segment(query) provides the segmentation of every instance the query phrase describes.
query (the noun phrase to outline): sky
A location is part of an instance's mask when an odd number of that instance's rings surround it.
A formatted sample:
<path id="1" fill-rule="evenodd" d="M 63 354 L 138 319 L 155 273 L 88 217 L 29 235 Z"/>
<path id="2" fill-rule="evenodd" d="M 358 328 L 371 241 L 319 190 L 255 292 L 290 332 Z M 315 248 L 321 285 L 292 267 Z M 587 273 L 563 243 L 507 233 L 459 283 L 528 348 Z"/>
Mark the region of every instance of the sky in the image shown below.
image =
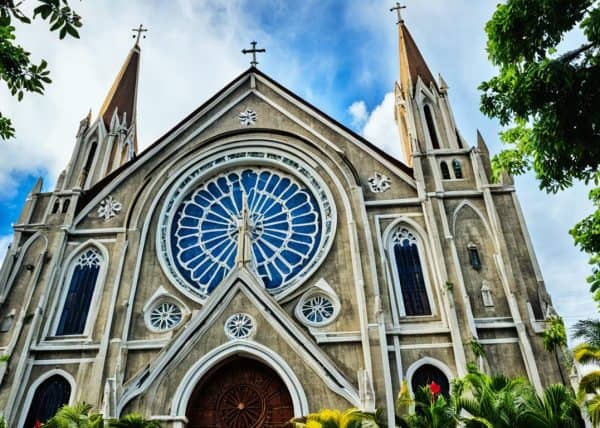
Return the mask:
<path id="1" fill-rule="evenodd" d="M 138 103 L 138 136 L 142 150 L 249 66 L 249 59 L 239 52 L 255 39 L 268 52 L 259 56 L 259 68 L 285 86 L 400 159 L 400 141 L 393 122 L 393 86 L 399 72 L 395 14 L 390 13 L 391 0 L 168 0 L 111 0 L 70 2 L 83 18 L 82 38 L 60 40 L 39 20 L 28 26 L 18 26 L 17 38 L 37 62 L 43 57 L 48 61 L 53 81 L 43 96 L 29 95 L 20 103 L 0 86 L 0 110 L 13 119 L 18 138 L 0 145 L 0 261 L 11 239 L 11 224 L 16 221 L 25 198 L 39 175 L 44 179 L 44 190 L 51 191 L 58 175 L 69 161 L 79 122 L 91 108 L 94 118 L 133 42 L 131 29 L 142 23 L 150 29 L 142 44 L 142 57 Z M 477 129 L 481 130 L 493 154 L 500 152 L 499 124 L 480 113 L 478 85 L 496 73 L 486 58 L 484 25 L 493 13 L 496 2 L 469 0 L 429 0 L 409 3 L 404 12 L 406 22 L 434 74 L 441 73 L 450 87 L 449 95 L 460 131 L 473 146 Z M 568 324 L 597 314 L 585 279 L 590 271 L 586 256 L 575 248 L 567 231 L 579 220 L 593 211 L 582 184 L 554 196 L 541 192 L 531 174 L 516 179 L 518 194 L 546 283 L 557 309 Z M 24 9 L 31 9 L 35 2 L 26 0 Z M 578 42 L 576 34 L 565 44 Z"/>

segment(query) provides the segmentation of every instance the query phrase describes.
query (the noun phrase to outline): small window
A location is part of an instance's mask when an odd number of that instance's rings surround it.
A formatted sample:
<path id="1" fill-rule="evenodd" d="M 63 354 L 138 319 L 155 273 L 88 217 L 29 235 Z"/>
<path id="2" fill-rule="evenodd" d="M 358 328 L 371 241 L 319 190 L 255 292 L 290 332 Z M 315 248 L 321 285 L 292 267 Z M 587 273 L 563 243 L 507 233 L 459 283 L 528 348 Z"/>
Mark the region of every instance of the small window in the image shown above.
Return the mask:
<path id="1" fill-rule="evenodd" d="M 97 148 L 97 142 L 93 142 L 90 149 L 88 155 L 86 162 L 84 166 L 84 171 L 89 172 L 92 166 L 96 152 Z"/>
<path id="2" fill-rule="evenodd" d="M 70 199 L 67 199 L 63 202 L 62 213 L 67 213 L 70 205 Z"/>
<path id="3" fill-rule="evenodd" d="M 32 399 L 25 423 L 24 428 L 30 428 L 41 425 L 53 416 L 63 405 L 68 404 L 71 393 L 71 386 L 65 378 L 59 375 L 53 375 L 40 384 L 37 388 Z"/>
<path id="4" fill-rule="evenodd" d="M 416 394 L 419 389 L 430 385 L 433 383 L 437 384 L 440 388 L 440 392 L 443 396 L 448 397 L 450 393 L 450 386 L 449 381 L 445 374 L 438 368 L 430 364 L 424 364 L 416 370 L 412 376 L 411 381 L 412 391 Z"/>
<path id="5" fill-rule="evenodd" d="M 456 133 L 457 143 L 459 148 L 462 149 L 464 148 L 462 140 L 458 131 L 458 129 L 455 129 Z"/>
<path id="6" fill-rule="evenodd" d="M 60 209 L 60 201 L 57 199 L 54 204 L 51 213 L 54 214 L 58 213 Z"/>
<path id="7" fill-rule="evenodd" d="M 462 167 L 460 161 L 459 161 L 456 159 L 455 158 L 452 162 L 452 166 L 454 171 L 455 177 L 457 179 L 461 179 L 463 178 Z"/>
<path id="8" fill-rule="evenodd" d="M 430 105 L 424 105 L 424 112 L 428 130 L 430 137 L 433 149 L 439 149 L 440 147 L 439 142 L 434 123 L 433 116 Z"/>
<path id="9" fill-rule="evenodd" d="M 477 247 L 473 244 L 469 244 L 468 248 L 469 258 L 470 263 L 473 268 L 474 269 L 478 271 L 481 269 L 481 261 L 479 253 Z"/>
<path id="10" fill-rule="evenodd" d="M 444 161 L 442 161 L 440 165 L 441 173 L 442 175 L 442 179 L 447 180 L 451 179 L 450 172 L 447 163 Z"/>

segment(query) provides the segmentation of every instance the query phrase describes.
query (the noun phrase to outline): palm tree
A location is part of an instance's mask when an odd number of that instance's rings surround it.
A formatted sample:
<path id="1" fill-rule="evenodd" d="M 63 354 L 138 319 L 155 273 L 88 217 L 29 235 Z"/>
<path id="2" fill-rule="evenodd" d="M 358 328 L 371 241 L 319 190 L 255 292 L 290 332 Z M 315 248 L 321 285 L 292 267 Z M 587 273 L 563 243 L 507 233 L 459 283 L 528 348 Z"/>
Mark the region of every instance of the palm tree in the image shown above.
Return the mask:
<path id="1" fill-rule="evenodd" d="M 584 424 L 578 404 L 575 395 L 571 389 L 561 384 L 555 384 L 547 387 L 541 397 L 536 395 L 523 402 L 523 413 L 521 417 L 522 424 L 530 428 L 579 428 L 584 426 Z"/>
<path id="2" fill-rule="evenodd" d="M 294 428 L 379 428 L 380 426 L 377 421 L 377 415 L 360 411 L 354 408 L 342 412 L 338 410 L 324 409 L 317 413 L 313 413 L 303 418 L 292 420 L 291 422 Z"/>
<path id="3" fill-rule="evenodd" d="M 117 420 L 110 421 L 108 426 L 111 428 L 161 428 L 161 424 L 156 421 L 148 420 L 143 417 L 140 413 L 131 413 L 122 417 Z"/>
<path id="4" fill-rule="evenodd" d="M 573 338 L 580 338 L 586 341 L 577 346 L 573 350 L 573 356 L 574 360 L 583 365 L 588 364 L 600 365 L 600 320 L 587 319 L 578 321 L 573 328 Z M 579 401 L 584 407 L 594 427 L 600 426 L 600 370 L 596 369 L 591 371 L 582 377 L 579 382 L 577 397 Z"/>
<path id="5" fill-rule="evenodd" d="M 468 428 L 514 428 L 521 427 L 521 417 L 524 411 L 524 403 L 535 395 L 533 387 L 523 378 L 511 379 L 503 375 L 488 375 L 479 371 L 474 365 L 469 365 L 467 375 L 462 379 L 453 382 L 454 394 L 456 394 L 457 412 L 466 411 L 471 416 L 463 418 L 464 426 Z"/>
<path id="6" fill-rule="evenodd" d="M 43 428 L 104 428 L 104 422 L 101 414 L 96 413 L 92 413 L 92 406 L 86 403 L 80 403 L 73 406 L 66 405 L 60 408 L 54 416 L 45 423 L 43 424 Z"/>
<path id="7" fill-rule="evenodd" d="M 452 397 L 448 398 L 444 397 L 436 387 L 437 385 L 433 383 L 422 387 L 415 391 L 415 412 L 408 419 L 408 425 L 412 428 L 453 428 L 457 426 L 459 421 L 458 415 Z"/>

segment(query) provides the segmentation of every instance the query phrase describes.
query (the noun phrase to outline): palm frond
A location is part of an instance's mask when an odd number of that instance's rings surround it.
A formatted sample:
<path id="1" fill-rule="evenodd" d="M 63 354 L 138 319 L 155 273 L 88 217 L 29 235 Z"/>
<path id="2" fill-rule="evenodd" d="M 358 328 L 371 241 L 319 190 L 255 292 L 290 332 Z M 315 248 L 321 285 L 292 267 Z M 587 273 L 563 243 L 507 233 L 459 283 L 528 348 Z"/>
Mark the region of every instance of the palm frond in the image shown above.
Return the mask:
<path id="1" fill-rule="evenodd" d="M 572 337 L 578 339 L 582 339 L 586 342 L 595 347 L 600 348 L 600 320 L 591 319 L 587 319 L 578 321 L 572 328 Z"/>
<path id="2" fill-rule="evenodd" d="M 600 348 L 592 345 L 588 343 L 583 343 L 573 348 L 573 358 L 581 364 L 585 364 L 592 363 L 600 364 Z"/>

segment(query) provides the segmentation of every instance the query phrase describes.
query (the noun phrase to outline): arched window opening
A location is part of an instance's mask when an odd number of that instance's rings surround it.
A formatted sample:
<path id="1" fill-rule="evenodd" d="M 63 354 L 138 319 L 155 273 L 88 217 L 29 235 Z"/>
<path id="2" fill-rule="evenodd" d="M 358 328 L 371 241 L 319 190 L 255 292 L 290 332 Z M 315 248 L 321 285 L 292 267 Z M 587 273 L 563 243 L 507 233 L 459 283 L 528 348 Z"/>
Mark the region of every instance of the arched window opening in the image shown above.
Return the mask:
<path id="1" fill-rule="evenodd" d="M 62 376 L 58 375 L 53 375 L 41 383 L 37 388 L 33 396 L 27 416 L 23 428 L 33 428 L 40 425 L 40 423 L 44 423 L 56 413 L 58 409 L 69 402 L 71 391 L 71 386 L 67 380 Z"/>
<path id="2" fill-rule="evenodd" d="M 462 140 L 458 131 L 458 129 L 455 129 L 457 140 L 458 148 L 462 149 L 464 148 Z"/>
<path id="3" fill-rule="evenodd" d="M 469 244 L 468 247 L 469 260 L 472 267 L 474 269 L 478 271 L 481 269 L 481 260 L 477 247 L 473 244 Z"/>
<path id="4" fill-rule="evenodd" d="M 463 178 L 462 167 L 460 161 L 459 161 L 456 159 L 455 158 L 452 162 L 452 166 L 454 171 L 455 177 L 457 179 L 461 179 Z"/>
<path id="5" fill-rule="evenodd" d="M 424 112 L 428 130 L 432 144 L 433 149 L 439 149 L 440 146 L 436 130 L 434 123 L 433 116 L 430 105 L 424 105 Z"/>
<path id="6" fill-rule="evenodd" d="M 446 162 L 444 161 L 443 160 L 440 164 L 441 173 L 442 175 L 442 179 L 447 180 L 451 179 L 449 168 Z"/>
<path id="7" fill-rule="evenodd" d="M 54 214 L 58 213 L 60 209 L 60 201 L 57 199 L 54 203 L 51 213 Z"/>
<path id="8" fill-rule="evenodd" d="M 412 392 L 416 394 L 422 387 L 427 387 L 434 383 L 440 387 L 440 393 L 446 397 L 448 397 L 450 392 L 450 386 L 449 381 L 445 374 L 438 368 L 430 364 L 424 364 L 415 371 L 411 379 Z"/>
<path id="9" fill-rule="evenodd" d="M 405 315 L 410 316 L 420 316 L 431 315 L 432 313 L 427 292 L 417 240 L 413 234 L 406 228 L 401 228 L 394 233 L 392 238 L 393 260 L 398 277 L 404 307 Z"/>
<path id="10" fill-rule="evenodd" d="M 82 253 L 75 261 L 73 266 L 70 271 L 70 282 L 64 302 L 56 333 L 56 335 L 64 335 L 83 334 L 86 324 L 91 302 L 102 263 L 102 258 L 99 252 L 93 248 L 89 248 Z"/>
<path id="11" fill-rule="evenodd" d="M 97 148 L 97 142 L 92 143 L 92 144 L 90 149 L 88 155 L 84 168 L 86 172 L 89 172 L 92 166 Z"/>
<path id="12" fill-rule="evenodd" d="M 70 205 L 70 199 L 67 199 L 63 202 L 62 213 L 67 213 Z"/>

